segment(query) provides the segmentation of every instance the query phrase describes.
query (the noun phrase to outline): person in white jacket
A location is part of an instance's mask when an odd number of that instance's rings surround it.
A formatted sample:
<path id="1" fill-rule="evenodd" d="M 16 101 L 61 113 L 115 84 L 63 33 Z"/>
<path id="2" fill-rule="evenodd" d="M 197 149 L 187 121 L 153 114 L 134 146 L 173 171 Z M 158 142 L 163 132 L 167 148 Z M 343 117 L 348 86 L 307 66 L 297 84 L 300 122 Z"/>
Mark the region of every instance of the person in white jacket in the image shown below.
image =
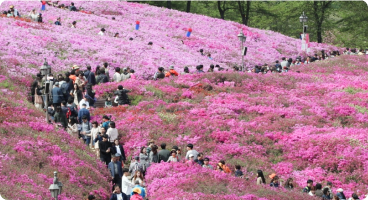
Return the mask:
<path id="1" fill-rule="evenodd" d="M 134 187 L 134 184 L 128 179 L 129 171 L 128 173 L 125 169 L 124 175 L 123 173 L 121 188 L 121 192 L 125 193 L 128 197 L 129 200 L 132 192 L 132 188 Z"/>
<path id="2" fill-rule="evenodd" d="M 112 144 L 113 142 L 113 146 L 115 146 L 114 143 L 114 140 L 117 139 L 118 139 L 118 131 L 115 127 L 115 122 L 111 121 L 109 125 L 110 127 L 107 131 L 106 135 L 107 134 L 109 138 L 109 140 Z"/>
<path id="3" fill-rule="evenodd" d="M 115 69 L 115 74 L 113 76 L 113 81 L 116 82 L 120 82 L 122 80 L 121 77 L 120 72 L 120 68 L 118 67 L 116 68 Z"/>

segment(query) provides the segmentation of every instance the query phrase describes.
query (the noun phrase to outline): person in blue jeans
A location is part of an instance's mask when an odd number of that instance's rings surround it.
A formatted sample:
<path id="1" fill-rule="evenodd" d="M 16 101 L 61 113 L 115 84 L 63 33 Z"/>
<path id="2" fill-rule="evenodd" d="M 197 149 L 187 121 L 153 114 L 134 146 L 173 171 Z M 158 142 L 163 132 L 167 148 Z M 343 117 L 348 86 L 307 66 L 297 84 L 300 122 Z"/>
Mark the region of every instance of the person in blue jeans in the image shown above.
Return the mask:
<path id="1" fill-rule="evenodd" d="M 91 132 L 92 124 L 87 120 L 87 116 L 85 115 L 83 115 L 82 118 L 81 129 L 80 133 L 87 146 L 89 146 L 89 145 L 91 141 Z"/>

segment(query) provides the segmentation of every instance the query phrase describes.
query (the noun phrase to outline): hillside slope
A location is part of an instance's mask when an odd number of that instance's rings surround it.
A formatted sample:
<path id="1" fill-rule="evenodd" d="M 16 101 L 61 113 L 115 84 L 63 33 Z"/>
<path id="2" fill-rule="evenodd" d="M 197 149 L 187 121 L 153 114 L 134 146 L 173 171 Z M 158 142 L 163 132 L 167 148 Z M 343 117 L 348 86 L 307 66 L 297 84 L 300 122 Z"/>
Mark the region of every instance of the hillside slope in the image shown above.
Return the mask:
<path id="1" fill-rule="evenodd" d="M 253 66 L 257 64 L 272 63 L 284 56 L 294 58 L 302 54 L 300 50 L 301 40 L 294 39 L 275 32 L 255 29 L 236 23 L 213 18 L 140 4 L 115 1 L 111 2 L 77 2 L 76 7 L 82 6 L 86 11 L 94 13 L 88 14 L 77 12 L 72 12 L 48 6 L 46 11 L 42 12 L 44 23 L 27 22 L 6 18 L 1 18 L 0 25 L 2 36 L 0 40 L 0 54 L 2 58 L 2 64 L 7 65 L 17 73 L 30 73 L 35 74 L 45 58 L 55 67 L 55 71 L 69 69 L 74 64 L 84 66 L 89 63 L 94 67 L 106 61 L 112 65 L 111 71 L 116 67 L 124 67 L 131 66 L 140 77 L 150 77 L 161 66 L 167 68 L 171 65 L 175 65 L 181 72 L 185 65 L 191 66 L 190 70 L 195 70 L 195 66 L 201 64 L 208 68 L 210 64 L 218 64 L 223 67 L 231 67 L 235 64 L 241 64 L 240 49 L 240 43 L 237 36 L 241 30 L 247 37 L 245 44 L 248 48 L 248 53 L 245 59 L 247 66 Z M 41 5 L 37 2 L 6 2 L 1 3 L 0 10 L 7 10 L 9 6 L 14 4 L 21 14 L 25 16 L 34 8 L 39 9 Z M 335 47 L 323 44 L 311 43 L 311 53 L 325 49 L 326 51 L 335 50 Z M 213 61 L 199 54 L 199 49 L 203 49 L 206 54 L 211 53 Z M 56 26 L 52 23 L 61 16 L 62 26 Z M 108 33 L 104 36 L 97 35 L 101 28 L 105 28 Z M 189 38 L 184 35 L 189 27 L 193 30 L 192 34 Z M 141 22 L 139 31 L 134 30 L 136 20 Z M 77 29 L 70 28 L 73 21 L 77 21 Z M 120 33 L 120 38 L 112 37 L 116 32 Z M 59 2 L 69 6 L 70 2 L 60 2 Z M 147 45 L 149 41 L 153 42 L 152 46 Z M 134 40 L 130 41 L 131 36 Z"/>
<path id="2" fill-rule="evenodd" d="M 94 154 L 82 143 L 77 138 L 73 137 L 66 132 L 46 123 L 44 113 L 36 109 L 32 104 L 27 101 L 27 94 L 25 85 L 29 85 L 29 81 L 32 80 L 30 76 L 17 78 L 9 75 L 3 66 L 0 70 L 0 165 L 0 193 L 2 197 L 8 200 L 25 199 L 23 198 L 42 200 L 52 198 L 48 189 L 53 180 L 53 171 L 59 171 L 58 178 L 63 184 L 63 192 L 60 199 L 67 200 L 80 200 L 90 193 L 95 193 L 100 199 L 106 199 L 110 194 L 107 179 L 109 176 L 104 165 L 98 162 Z"/>

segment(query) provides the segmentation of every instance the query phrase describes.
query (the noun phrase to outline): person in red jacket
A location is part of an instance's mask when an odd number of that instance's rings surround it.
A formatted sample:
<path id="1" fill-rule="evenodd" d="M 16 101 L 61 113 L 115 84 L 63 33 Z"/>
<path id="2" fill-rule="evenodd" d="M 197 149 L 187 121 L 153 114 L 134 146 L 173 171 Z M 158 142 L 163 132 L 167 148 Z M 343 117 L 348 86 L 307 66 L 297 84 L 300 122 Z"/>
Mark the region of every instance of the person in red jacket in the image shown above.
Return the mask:
<path id="1" fill-rule="evenodd" d="M 170 66 L 170 70 L 165 74 L 165 77 L 176 76 L 180 75 L 178 73 L 178 71 L 177 73 L 174 69 L 174 66 Z"/>

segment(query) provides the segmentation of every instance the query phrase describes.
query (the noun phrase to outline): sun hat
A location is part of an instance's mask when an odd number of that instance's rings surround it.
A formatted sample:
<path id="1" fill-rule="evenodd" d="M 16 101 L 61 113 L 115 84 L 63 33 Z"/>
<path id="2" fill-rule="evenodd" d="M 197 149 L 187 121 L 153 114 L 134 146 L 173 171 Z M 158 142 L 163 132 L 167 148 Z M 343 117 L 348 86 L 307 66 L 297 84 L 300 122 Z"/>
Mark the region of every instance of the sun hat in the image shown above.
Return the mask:
<path id="1" fill-rule="evenodd" d="M 276 175 L 275 173 L 271 173 L 273 174 L 269 175 L 269 178 L 272 179 L 277 176 Z"/>
<path id="2" fill-rule="evenodd" d="M 174 69 L 174 66 L 172 65 L 171 64 L 170 69 Z"/>
<path id="3" fill-rule="evenodd" d="M 141 194 L 141 190 L 139 188 L 135 188 L 134 187 L 133 192 L 140 194 Z"/>
<path id="4" fill-rule="evenodd" d="M 335 191 L 339 192 L 343 192 L 343 190 L 344 189 L 340 188 Z"/>
<path id="5" fill-rule="evenodd" d="M 189 154 L 189 157 L 194 157 L 194 155 L 193 154 Z"/>
<path id="6" fill-rule="evenodd" d="M 72 69 L 77 70 L 75 69 L 79 69 L 80 68 L 76 65 L 73 65 Z"/>

